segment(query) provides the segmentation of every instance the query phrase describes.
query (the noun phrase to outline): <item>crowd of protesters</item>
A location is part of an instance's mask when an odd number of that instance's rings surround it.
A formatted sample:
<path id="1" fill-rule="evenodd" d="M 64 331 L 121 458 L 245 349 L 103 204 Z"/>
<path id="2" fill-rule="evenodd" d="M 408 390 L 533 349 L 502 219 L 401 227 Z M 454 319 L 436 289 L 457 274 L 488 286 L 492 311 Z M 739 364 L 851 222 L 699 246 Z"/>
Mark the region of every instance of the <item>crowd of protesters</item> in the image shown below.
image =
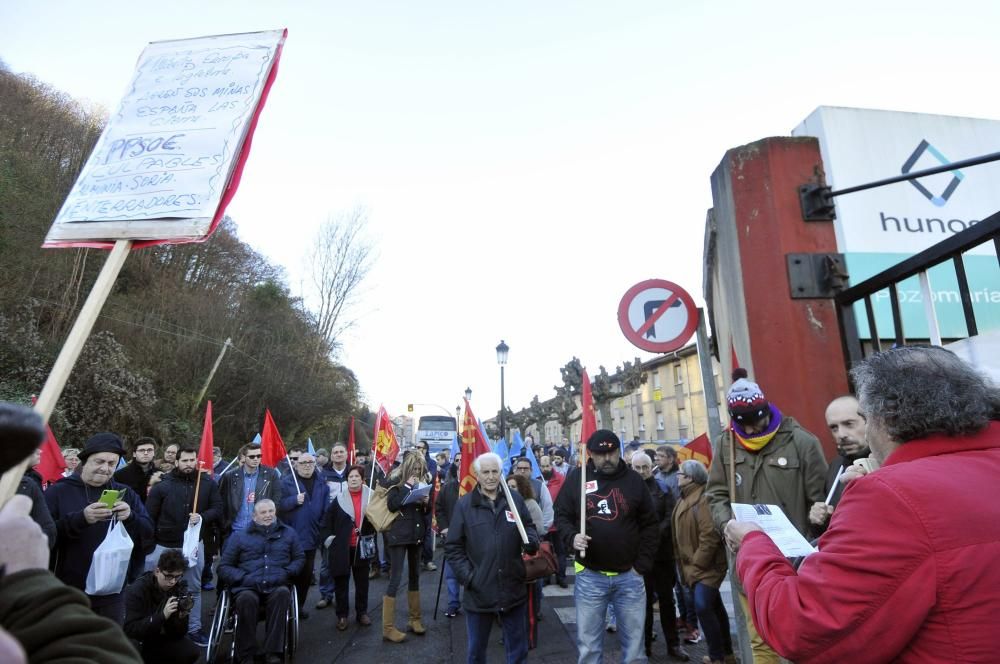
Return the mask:
<path id="1" fill-rule="evenodd" d="M 79 449 L 63 450 L 68 474 L 43 488 L 39 475 L 29 469 L 0 513 L 0 660 L 15 662 L 65 658 L 98 661 L 197 662 L 205 658 L 202 593 L 215 589 L 214 578 L 232 594 L 236 661 L 283 661 L 293 596 L 300 621 L 310 618 L 305 596 L 317 584 L 319 610 L 332 606 L 338 632 L 354 623 L 369 627 L 369 578 L 389 575 L 382 603 L 382 639 L 389 645 L 427 634 L 421 610 L 421 572 L 433 570 L 435 529 L 444 542 L 442 578 L 447 581 L 446 618 L 465 617 L 468 663 L 485 662 L 492 625 L 500 624 L 506 662 L 525 662 L 538 644 L 544 584 L 567 587 L 571 564 L 578 662 L 602 662 L 605 634 L 613 623 L 625 662 L 647 662 L 660 631 L 670 660 L 689 661 L 683 642 L 705 641 L 707 664 L 737 662 L 734 634 L 721 590 L 728 573 L 744 620 L 754 662 L 879 662 L 996 661 L 991 629 L 1000 606 L 1000 509 L 984 497 L 1000 475 L 1000 389 L 946 349 L 910 346 L 875 354 L 852 370 L 857 392 L 826 403 L 826 420 L 838 454 L 828 465 L 818 438 L 773 404 L 743 370 L 735 372 L 726 396 L 731 425 L 713 443 L 713 463 L 679 459 L 674 447 L 625 444 L 610 430 L 597 430 L 574 451 L 566 443 L 507 460 L 490 451 L 473 459 L 474 488 L 461 491 L 461 457 L 430 456 L 425 443 L 405 452 L 387 474 L 361 456 L 351 463 L 343 443 L 313 452 L 293 447 L 282 469 L 264 466 L 260 445 L 245 445 L 231 464 L 216 450 L 211 468 L 199 467 L 198 450 L 180 443 L 161 447 L 152 438 L 138 438 L 127 447 L 116 433 L 96 433 Z M 734 520 L 734 504 L 777 505 L 797 531 L 816 545 L 814 554 L 790 560 L 754 522 Z M 27 408 L 0 403 L 3 471 L 41 444 L 45 428 Z M 114 534 L 131 542 L 122 583 L 98 589 L 92 562 L 99 547 Z M 541 546 L 557 561 L 542 578 L 527 577 L 524 558 L 537 556 Z M 397 627 L 396 601 L 406 566 L 405 628 Z M 257 619 L 264 619 L 264 639 L 257 643 Z"/>

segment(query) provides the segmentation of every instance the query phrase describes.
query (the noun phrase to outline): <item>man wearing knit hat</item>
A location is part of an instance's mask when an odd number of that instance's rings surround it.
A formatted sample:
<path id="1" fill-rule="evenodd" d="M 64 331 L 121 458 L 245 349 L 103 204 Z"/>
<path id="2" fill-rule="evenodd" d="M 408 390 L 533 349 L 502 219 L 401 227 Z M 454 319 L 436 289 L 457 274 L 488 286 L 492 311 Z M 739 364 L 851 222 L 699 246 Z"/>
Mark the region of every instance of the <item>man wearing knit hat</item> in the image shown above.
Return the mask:
<path id="1" fill-rule="evenodd" d="M 610 603 L 614 608 L 624 662 L 646 662 L 643 634 L 646 601 L 643 576 L 652 570 L 660 536 L 658 519 L 652 498 L 641 476 L 625 464 L 621 457 L 621 442 L 611 430 L 596 430 L 586 442 L 589 458 L 585 469 L 576 468 L 570 471 L 556 501 L 555 520 L 559 535 L 576 552 L 574 594 L 577 616 L 577 642 L 580 664 L 593 664 L 602 660 L 605 614 Z M 581 488 L 586 496 L 586 533 L 580 533 Z M 581 487 L 581 472 L 585 472 L 586 486 Z"/>
<path id="2" fill-rule="evenodd" d="M 81 463 L 76 473 L 60 480 L 45 491 L 45 499 L 57 528 L 57 543 L 54 551 L 56 576 L 69 586 L 85 590 L 93 554 L 106 537 L 111 519 L 120 520 L 133 541 L 135 554 L 140 558 L 144 541 L 152 543 L 153 524 L 139 496 L 125 485 L 113 481 L 112 475 L 125 451 L 120 438 L 112 433 L 100 433 L 89 438 L 79 455 Z M 124 625 L 124 595 L 120 592 L 107 595 L 88 595 L 94 612 Z M 103 490 L 117 490 L 121 492 L 111 508 L 100 500 Z"/>
<path id="3" fill-rule="evenodd" d="M 713 519 L 720 532 L 733 517 L 731 502 L 755 504 L 772 504 L 780 507 L 792 523 L 804 536 L 808 537 L 810 507 L 815 503 L 823 501 L 827 465 L 818 439 L 768 401 L 760 387 L 748 379 L 746 371 L 738 368 L 733 373 L 734 382 L 728 392 L 727 399 L 731 425 L 715 442 L 716 457 L 712 463 L 706 493 L 712 506 Z M 742 588 L 738 588 L 751 641 L 754 663 L 778 663 L 781 659 L 761 639 L 749 618 L 745 595 Z"/>

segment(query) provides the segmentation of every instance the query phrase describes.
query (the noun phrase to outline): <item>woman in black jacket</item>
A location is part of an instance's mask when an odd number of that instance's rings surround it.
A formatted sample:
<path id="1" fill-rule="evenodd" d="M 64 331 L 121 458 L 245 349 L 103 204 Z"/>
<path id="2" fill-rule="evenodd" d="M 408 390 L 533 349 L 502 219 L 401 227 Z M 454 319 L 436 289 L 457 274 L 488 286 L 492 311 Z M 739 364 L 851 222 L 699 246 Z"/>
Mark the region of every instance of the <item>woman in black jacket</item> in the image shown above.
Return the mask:
<path id="1" fill-rule="evenodd" d="M 386 481 L 388 488 L 386 499 L 386 508 L 399 514 L 385 533 L 391 572 L 386 595 L 383 599 L 383 639 L 393 642 L 402 642 L 406 635 L 394 626 L 395 598 L 400 584 L 404 559 L 406 559 L 408 571 L 408 597 L 409 617 L 407 628 L 419 636 L 427 632 L 421 622 L 419 583 L 421 547 L 425 535 L 424 516 L 428 506 L 428 497 L 407 503 L 411 491 L 426 481 L 428 471 L 422 455 L 418 453 L 408 453 L 399 468 L 391 473 Z"/>
<path id="2" fill-rule="evenodd" d="M 335 585 L 337 629 L 342 631 L 347 629 L 347 618 L 349 611 L 349 592 L 350 576 L 354 576 L 356 620 L 363 626 L 372 625 L 368 613 L 369 566 L 375 555 L 375 528 L 365 515 L 372 493 L 371 489 L 364 485 L 364 469 L 359 466 L 352 466 L 346 472 L 346 490 L 340 492 L 326 513 L 320 537 L 326 547 L 327 565 Z"/>

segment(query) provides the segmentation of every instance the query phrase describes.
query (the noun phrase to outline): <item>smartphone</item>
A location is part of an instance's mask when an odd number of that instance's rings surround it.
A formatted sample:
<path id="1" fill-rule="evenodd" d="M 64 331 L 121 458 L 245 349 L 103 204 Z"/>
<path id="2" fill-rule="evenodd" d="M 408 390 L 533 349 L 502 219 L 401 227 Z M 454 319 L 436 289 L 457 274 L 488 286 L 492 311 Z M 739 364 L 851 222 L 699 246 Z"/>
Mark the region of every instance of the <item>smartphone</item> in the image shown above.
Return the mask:
<path id="1" fill-rule="evenodd" d="M 116 502 L 119 499 L 121 491 L 117 490 L 106 489 L 102 493 L 99 499 L 99 502 L 105 505 L 110 509 L 113 509 Z"/>

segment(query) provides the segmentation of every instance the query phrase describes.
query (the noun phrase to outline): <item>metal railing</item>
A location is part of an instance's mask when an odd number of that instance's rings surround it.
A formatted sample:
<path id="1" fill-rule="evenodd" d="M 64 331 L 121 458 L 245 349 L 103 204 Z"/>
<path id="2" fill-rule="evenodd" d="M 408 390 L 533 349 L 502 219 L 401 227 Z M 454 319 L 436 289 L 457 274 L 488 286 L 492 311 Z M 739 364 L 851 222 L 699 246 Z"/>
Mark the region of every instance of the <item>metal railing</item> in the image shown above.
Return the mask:
<path id="1" fill-rule="evenodd" d="M 965 252 L 992 241 L 998 258 L 998 269 L 1000 269 L 1000 211 L 972 226 L 859 283 L 838 293 L 835 299 L 837 307 L 845 360 L 848 368 L 865 357 L 865 349 L 859 334 L 854 308 L 855 304 L 863 301 L 873 351 L 878 352 L 882 350 L 882 338 L 877 329 L 872 299 L 873 295 L 888 288 L 893 327 L 892 338 L 895 346 L 905 345 L 906 339 L 899 303 L 898 283 L 914 276 L 919 276 L 924 305 L 928 320 L 930 342 L 936 345 L 941 344 L 927 273 L 929 269 L 949 261 L 953 263 L 967 329 L 967 336 L 977 336 L 978 328 L 963 258 Z"/>

